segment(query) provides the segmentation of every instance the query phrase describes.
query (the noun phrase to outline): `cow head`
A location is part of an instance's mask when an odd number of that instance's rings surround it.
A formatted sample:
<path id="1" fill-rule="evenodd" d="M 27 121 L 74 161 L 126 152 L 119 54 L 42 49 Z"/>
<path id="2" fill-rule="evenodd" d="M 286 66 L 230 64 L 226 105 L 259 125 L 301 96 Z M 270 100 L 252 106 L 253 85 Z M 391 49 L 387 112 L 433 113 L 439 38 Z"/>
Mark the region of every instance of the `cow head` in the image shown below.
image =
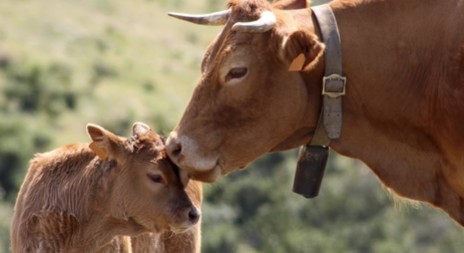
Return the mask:
<path id="1" fill-rule="evenodd" d="M 200 211 L 193 205 L 182 184 L 179 177 L 178 169 L 166 156 L 163 142 L 160 137 L 156 134 L 146 125 L 142 123 L 134 123 L 133 128 L 133 136 L 128 139 L 117 136 L 99 126 L 91 124 L 87 124 L 87 131 L 92 141 L 90 147 L 103 161 L 101 167 L 105 170 L 102 179 L 102 192 L 109 203 L 99 203 L 111 216 L 123 222 L 136 224 L 147 231 L 157 232 L 169 229 L 174 230 L 185 230 L 196 224 L 199 219 Z M 190 194 L 195 198 L 201 196 L 200 192 Z M 194 199 L 197 205 L 200 199 Z M 199 186 L 195 189 L 200 191 Z M 192 180 L 191 184 L 196 184 Z"/>
<path id="2" fill-rule="evenodd" d="M 320 108 L 321 81 L 323 68 L 321 64 L 324 46 L 318 39 L 312 21 L 311 11 L 303 0 L 285 0 L 271 4 L 264 0 L 231 0 L 228 10 L 204 16 L 200 15 L 170 14 L 181 19 L 201 24 L 225 24 L 224 29 L 210 45 L 205 54 L 201 65 L 202 75 L 196 86 L 192 97 L 179 123 L 170 134 L 167 143 L 167 152 L 171 159 L 182 168 L 182 174 L 200 180 L 210 182 L 215 181 L 219 175 L 227 173 L 237 168 L 241 168 L 265 153 L 272 151 L 294 148 L 309 141 L 315 128 Z"/>

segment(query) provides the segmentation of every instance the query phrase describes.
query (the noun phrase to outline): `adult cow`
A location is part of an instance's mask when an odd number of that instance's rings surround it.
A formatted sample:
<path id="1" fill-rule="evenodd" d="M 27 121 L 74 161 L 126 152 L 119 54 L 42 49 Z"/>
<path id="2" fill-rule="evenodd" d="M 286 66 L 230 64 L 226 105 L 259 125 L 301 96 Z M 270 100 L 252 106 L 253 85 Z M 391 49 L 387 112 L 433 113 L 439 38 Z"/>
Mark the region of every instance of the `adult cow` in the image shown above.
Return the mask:
<path id="1" fill-rule="evenodd" d="M 343 117 L 340 137 L 331 139 L 329 146 L 338 153 L 364 161 L 386 186 L 403 196 L 430 203 L 444 210 L 460 224 L 464 224 L 464 83 L 464 0 L 335 0 L 329 4 L 336 19 L 341 40 L 342 64 L 347 81 L 342 106 Z M 265 153 L 298 147 L 311 141 L 318 121 L 322 103 L 322 81 L 327 61 L 324 57 L 328 49 L 321 38 L 320 24 L 304 0 L 285 0 L 270 4 L 263 0 L 233 0 L 229 3 L 230 9 L 206 18 L 200 16 L 180 17 L 198 23 L 226 24 L 222 31 L 208 48 L 201 65 L 202 73 L 191 100 L 178 124 L 167 140 L 167 150 L 172 160 L 183 169 L 183 173 L 199 180 L 214 182 L 218 176 L 246 165 Z M 301 72 L 288 71 L 291 64 L 295 64 L 295 58 L 300 58 Z M 305 57 L 301 63 L 301 52 Z"/>

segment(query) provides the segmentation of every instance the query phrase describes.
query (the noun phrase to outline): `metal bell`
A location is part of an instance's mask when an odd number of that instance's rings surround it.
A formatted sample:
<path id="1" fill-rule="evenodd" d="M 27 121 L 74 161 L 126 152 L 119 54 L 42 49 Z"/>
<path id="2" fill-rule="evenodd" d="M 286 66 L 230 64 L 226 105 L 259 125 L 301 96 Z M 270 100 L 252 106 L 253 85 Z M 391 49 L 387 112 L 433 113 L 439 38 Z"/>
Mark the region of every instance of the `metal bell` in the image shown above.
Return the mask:
<path id="1" fill-rule="evenodd" d="M 294 192 L 303 196 L 306 198 L 313 198 L 318 195 L 321 184 L 325 170 L 327 162 L 328 156 L 328 147 L 324 146 L 312 146 L 308 144 L 301 147 L 299 153 L 299 157 L 296 170 L 293 187 L 293 192 Z"/>

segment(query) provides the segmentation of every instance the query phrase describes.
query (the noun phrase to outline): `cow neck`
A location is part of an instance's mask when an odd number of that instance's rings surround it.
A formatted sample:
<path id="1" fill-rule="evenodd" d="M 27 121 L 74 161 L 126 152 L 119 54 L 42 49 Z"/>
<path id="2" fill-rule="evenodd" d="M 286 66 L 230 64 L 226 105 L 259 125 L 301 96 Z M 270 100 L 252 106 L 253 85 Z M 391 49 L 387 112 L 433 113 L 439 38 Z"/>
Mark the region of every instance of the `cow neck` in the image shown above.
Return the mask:
<path id="1" fill-rule="evenodd" d="M 321 112 L 311 142 L 301 147 L 299 154 L 293 187 L 294 192 L 308 198 L 312 198 L 318 195 L 328 158 L 328 146 L 331 140 L 339 138 L 341 134 L 342 118 L 342 113 L 341 98 L 345 93 L 346 78 L 342 74 L 342 62 L 340 40 L 338 29 L 334 14 L 328 5 L 323 5 L 312 8 L 315 20 L 314 24 L 316 32 L 319 30 L 321 39 L 326 45 L 324 55 L 324 76 L 322 82 L 322 101 Z"/>
<path id="2" fill-rule="evenodd" d="M 324 69 L 324 76 L 322 82 L 322 95 L 323 97 L 321 110 L 318 122 L 312 139 L 310 145 L 319 146 L 328 146 L 331 140 L 337 139 L 341 136 L 342 120 L 342 101 L 341 97 L 345 95 L 346 79 L 343 75 L 341 46 L 339 33 L 337 23 L 333 12 L 328 4 L 312 7 L 312 12 L 316 21 L 315 26 L 318 26 L 321 36 L 321 41 L 325 44 L 324 59 L 325 66 Z"/>

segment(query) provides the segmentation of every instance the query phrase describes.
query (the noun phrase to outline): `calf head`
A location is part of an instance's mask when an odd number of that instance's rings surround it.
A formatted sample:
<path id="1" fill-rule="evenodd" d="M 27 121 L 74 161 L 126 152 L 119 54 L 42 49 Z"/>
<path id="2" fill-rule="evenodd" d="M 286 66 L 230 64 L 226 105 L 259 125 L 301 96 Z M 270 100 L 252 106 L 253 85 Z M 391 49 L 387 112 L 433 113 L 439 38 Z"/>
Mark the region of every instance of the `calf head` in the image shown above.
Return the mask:
<path id="1" fill-rule="evenodd" d="M 315 128 L 320 108 L 320 85 L 307 85 L 307 81 L 317 80 L 314 76 L 322 76 L 323 68 L 319 67 L 324 46 L 317 38 L 311 19 L 311 13 L 304 0 L 286 0 L 270 4 L 264 0 L 234 0 L 229 3 L 229 10 L 206 16 L 178 14 L 170 13 L 173 16 L 196 23 L 225 24 L 224 29 L 210 45 L 205 53 L 201 66 L 202 74 L 191 99 L 179 123 L 171 133 L 167 141 L 167 150 L 170 157 L 182 170 L 184 177 L 192 177 L 198 180 L 212 182 L 220 175 L 245 166 L 266 152 L 296 147 L 309 141 Z"/>
<path id="2" fill-rule="evenodd" d="M 126 222 L 140 226 L 146 231 L 158 232 L 169 229 L 176 231 L 188 229 L 199 220 L 200 212 L 192 203 L 185 191 L 179 178 L 178 169 L 168 158 L 165 153 L 163 140 L 146 125 L 142 123 L 134 123 L 133 128 L 133 136 L 128 139 L 117 136 L 99 126 L 91 124 L 87 124 L 87 131 L 92 141 L 90 148 L 102 159 L 101 166 L 104 170 L 102 178 L 104 182 L 102 191 L 108 203 L 100 203 L 108 214 L 121 222 Z"/>

